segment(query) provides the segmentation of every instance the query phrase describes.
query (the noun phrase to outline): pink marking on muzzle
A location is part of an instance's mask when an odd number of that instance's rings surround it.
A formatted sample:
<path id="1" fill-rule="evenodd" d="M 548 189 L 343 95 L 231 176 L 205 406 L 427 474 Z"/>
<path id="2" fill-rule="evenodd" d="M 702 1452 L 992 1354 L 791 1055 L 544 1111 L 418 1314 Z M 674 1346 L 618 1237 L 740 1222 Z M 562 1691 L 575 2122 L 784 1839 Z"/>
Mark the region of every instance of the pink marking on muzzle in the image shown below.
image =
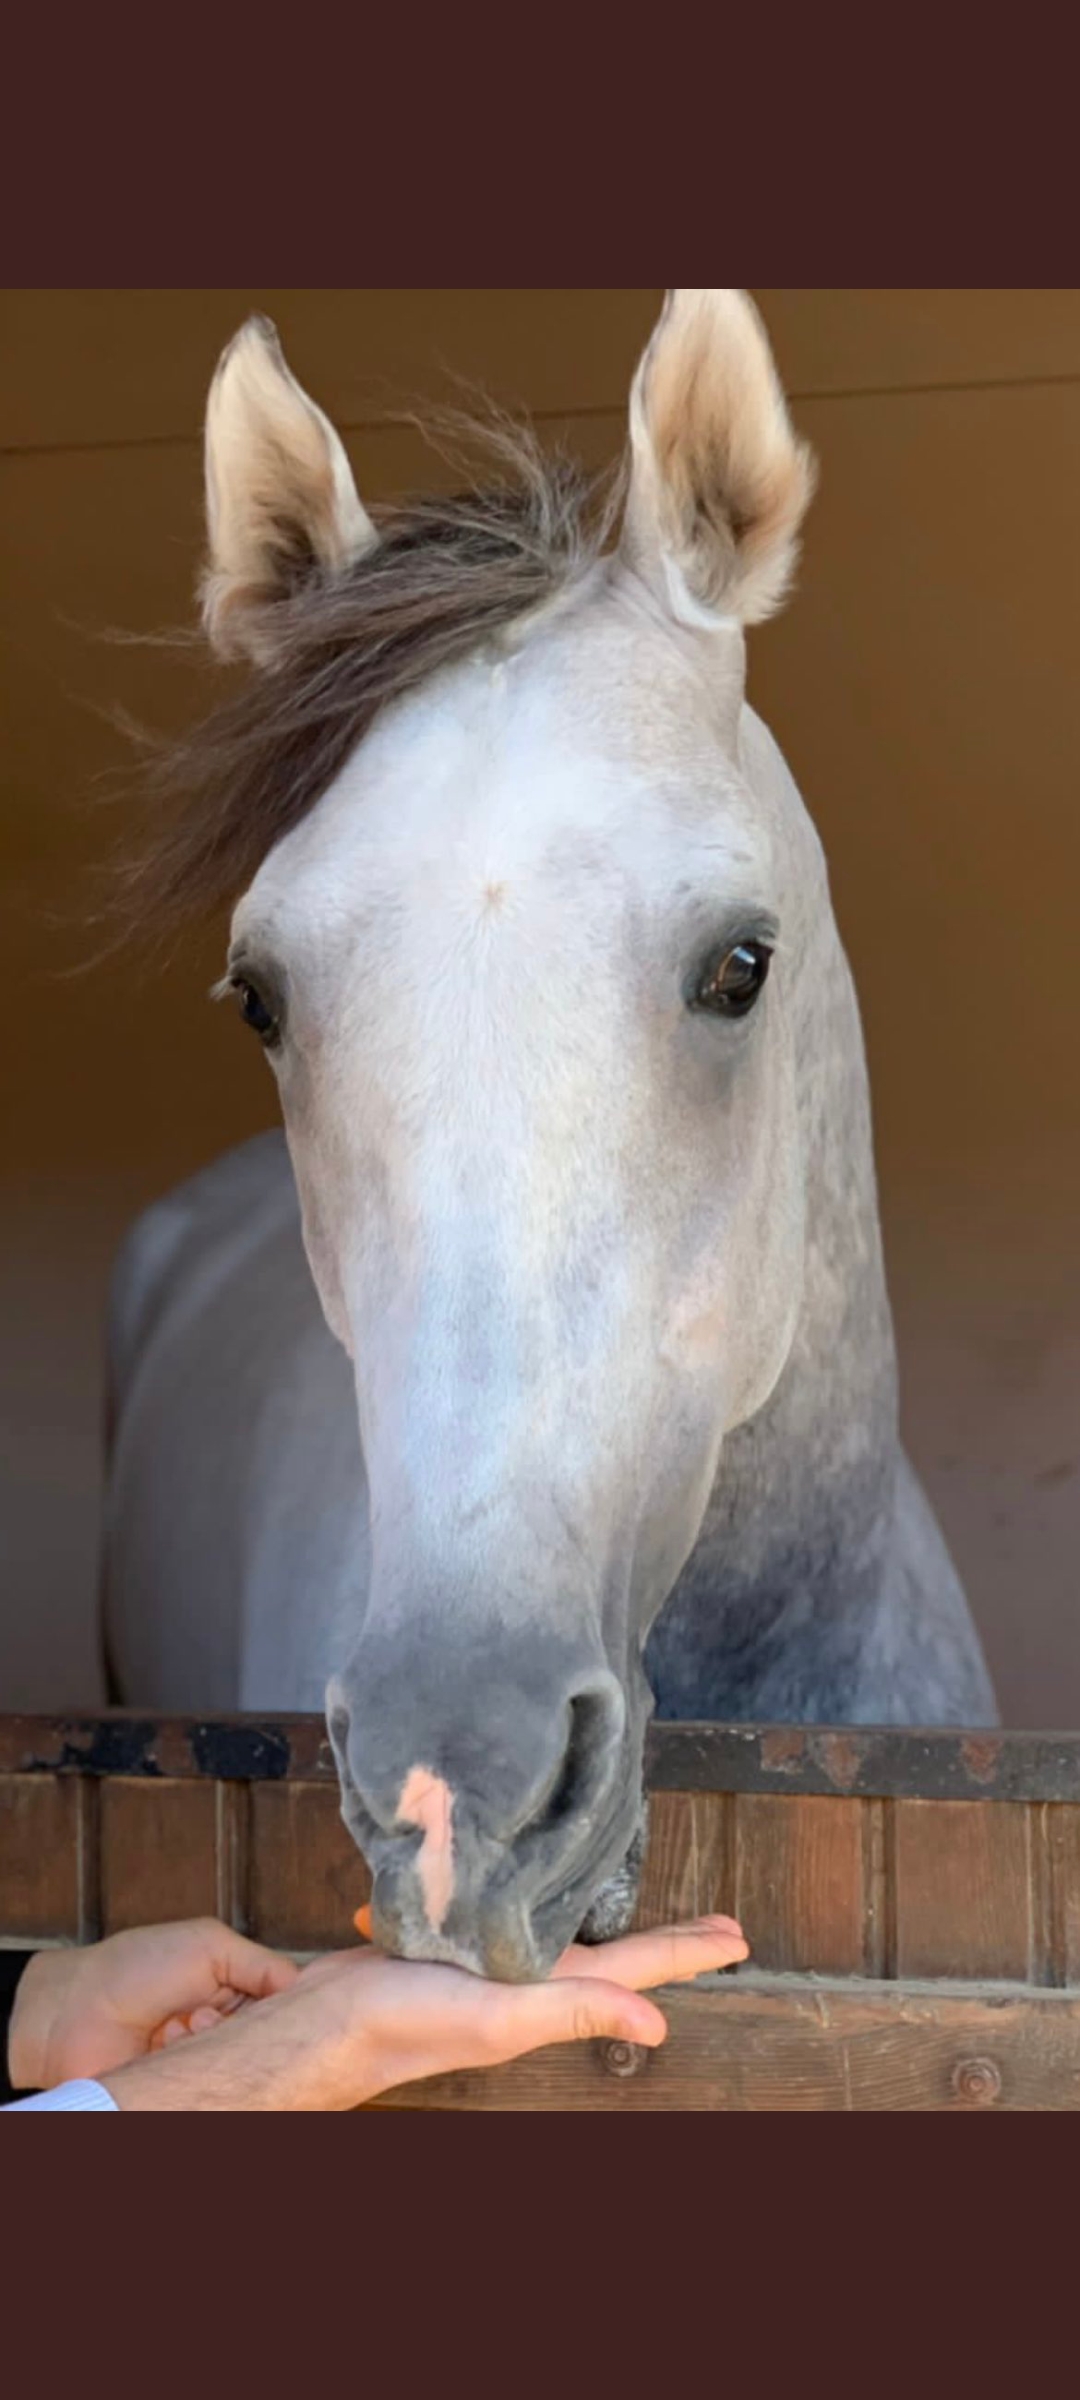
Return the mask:
<path id="1" fill-rule="evenodd" d="M 454 1880 L 452 1827 L 453 1795 L 447 1783 L 424 1767 L 414 1766 L 403 1785 L 396 1812 L 398 1820 L 421 1828 L 424 1837 L 416 1860 L 427 1918 L 433 1931 L 440 1932 L 452 1897 Z"/>

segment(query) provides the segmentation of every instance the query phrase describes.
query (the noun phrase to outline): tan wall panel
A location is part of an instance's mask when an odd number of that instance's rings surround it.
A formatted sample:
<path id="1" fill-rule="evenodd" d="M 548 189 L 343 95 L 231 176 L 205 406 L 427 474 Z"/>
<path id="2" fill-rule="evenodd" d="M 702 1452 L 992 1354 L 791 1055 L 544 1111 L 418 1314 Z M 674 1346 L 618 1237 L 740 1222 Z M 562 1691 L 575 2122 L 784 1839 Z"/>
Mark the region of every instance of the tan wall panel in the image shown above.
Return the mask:
<path id="1" fill-rule="evenodd" d="M 0 449 L 161 439 L 194 434 L 201 424 L 207 386 L 220 350 L 250 313 L 263 310 L 276 322 L 297 371 L 336 418 L 351 425 L 380 418 L 405 396 L 446 394 L 445 368 L 486 388 L 505 403 L 551 412 L 624 407 L 629 376 L 663 302 L 660 287 L 616 289 L 401 290 L 250 287 L 184 291 L 10 290 L 0 295 L 5 374 L 0 397 Z M 1080 293 L 1075 289 L 757 289 L 756 294 L 793 394 L 1080 375 Z"/>
<path id="2" fill-rule="evenodd" d="M 800 593 L 785 615 L 752 640 L 750 691 L 787 753 L 828 849 L 836 909 L 857 970 L 878 1087 L 877 1130 L 884 1171 L 915 1156 L 1003 1158 L 1020 1132 L 1043 1139 L 1075 1116 L 1066 1104 L 1075 1027 L 1064 948 L 1073 922 L 1068 868 L 1077 861 L 1080 701 L 1075 642 L 1080 615 L 1080 386 L 804 402 L 798 417 L 821 459 L 822 491 L 808 522 Z"/>
<path id="3" fill-rule="evenodd" d="M 764 314 L 787 387 L 794 394 L 978 383 L 1080 375 L 1080 292 L 1075 288 L 1013 289 L 886 288 L 761 289 L 754 294 Z"/>
<path id="4" fill-rule="evenodd" d="M 1012 1723 L 1075 1723 L 1080 1706 L 1080 1628 L 1076 1568 L 1080 1531 L 1080 1283 L 1075 1266 L 1080 1187 L 1074 896 L 1080 871 L 1080 688 L 1074 660 L 1080 611 L 1080 387 L 807 402 L 797 413 L 821 457 L 822 489 L 809 522 L 800 595 L 752 644 L 750 693 L 783 745 L 827 846 L 836 909 L 854 967 L 868 1040 L 887 1257 L 899 1335 L 906 1432 L 969 1586 Z"/>
<path id="5" fill-rule="evenodd" d="M 481 386 L 507 405 L 522 404 L 547 415 L 624 405 L 630 377 L 663 300 L 660 289 L 300 290 L 251 288 L 202 291 L 10 291 L 0 296 L 5 370 L 0 397 L 0 448 L 154 440 L 194 434 L 201 428 L 206 392 L 221 349 L 251 312 L 262 311 L 274 319 L 295 371 L 339 424 L 369 423 L 417 395 L 448 397 L 447 371 Z"/>

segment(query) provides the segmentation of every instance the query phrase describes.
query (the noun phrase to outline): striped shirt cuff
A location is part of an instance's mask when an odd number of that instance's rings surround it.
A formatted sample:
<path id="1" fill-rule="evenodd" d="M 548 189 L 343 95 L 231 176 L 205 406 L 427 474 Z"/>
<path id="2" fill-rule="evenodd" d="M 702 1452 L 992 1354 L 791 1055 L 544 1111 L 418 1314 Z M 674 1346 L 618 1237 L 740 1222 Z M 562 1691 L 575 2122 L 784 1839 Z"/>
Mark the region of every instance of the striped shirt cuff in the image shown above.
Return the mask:
<path id="1" fill-rule="evenodd" d="M 97 2081 L 86 2079 L 73 2079 L 51 2089 L 7 2105 L 0 2113 L 16 2113 L 20 2111 L 91 2111 L 118 2112 L 117 2104 L 110 2093 Z"/>

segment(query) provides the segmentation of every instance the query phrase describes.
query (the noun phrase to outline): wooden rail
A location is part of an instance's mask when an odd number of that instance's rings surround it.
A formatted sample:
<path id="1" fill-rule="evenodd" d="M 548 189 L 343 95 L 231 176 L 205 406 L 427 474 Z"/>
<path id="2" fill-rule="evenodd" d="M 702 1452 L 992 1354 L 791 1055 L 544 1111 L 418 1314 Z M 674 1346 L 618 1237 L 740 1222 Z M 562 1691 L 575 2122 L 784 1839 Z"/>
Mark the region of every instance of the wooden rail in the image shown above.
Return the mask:
<path id="1" fill-rule="evenodd" d="M 1080 1733 L 960 1731 L 949 1728 L 840 1728 L 679 1722 L 650 1724 L 646 1738 L 646 1779 L 650 1789 L 933 1798 L 1080 1802 Z M 0 1773 L 52 1771 L 126 1775 L 335 1782 L 332 1755 L 322 1716 L 305 1714 L 154 1717 L 134 1710 L 113 1709 L 85 1716 L 0 1715 Z"/>
<path id="2" fill-rule="evenodd" d="M 743 1969 L 718 1980 L 726 1989 L 673 1990 L 662 1997 L 670 2028 L 668 2041 L 654 2053 L 617 2043 L 593 2043 L 587 2052 L 558 2047 L 512 2063 L 495 2074 L 477 2072 L 445 2076 L 386 2095 L 381 2107 L 493 2111 L 750 2111 L 759 2112 L 908 2111 L 973 2113 L 981 2111 L 1080 2110 L 1080 1993 L 1035 1993 L 1008 1986 L 975 1990 L 955 1985 L 863 1983 L 760 1976 Z"/>

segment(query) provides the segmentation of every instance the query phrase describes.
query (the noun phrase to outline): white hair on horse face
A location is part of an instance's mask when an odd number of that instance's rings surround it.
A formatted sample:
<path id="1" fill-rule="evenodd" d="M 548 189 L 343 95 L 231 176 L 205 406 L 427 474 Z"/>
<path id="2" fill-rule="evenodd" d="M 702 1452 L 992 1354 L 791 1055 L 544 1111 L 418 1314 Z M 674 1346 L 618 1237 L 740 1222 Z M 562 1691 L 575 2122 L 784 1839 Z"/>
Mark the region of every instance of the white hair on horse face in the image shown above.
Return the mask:
<path id="1" fill-rule="evenodd" d="M 673 1387 L 685 1426 L 696 1417 L 702 1504 L 724 1431 L 767 1397 L 787 1357 L 801 1286 L 798 1151 L 782 963 L 750 1024 L 704 1022 L 687 1009 L 688 984 L 703 955 L 767 931 L 770 950 L 782 939 L 792 845 L 783 818 L 746 781 L 737 750 L 742 636 L 667 625 L 652 594 L 616 558 L 506 657 L 465 660 L 385 711 L 324 800 L 270 854 L 234 916 L 233 951 L 271 973 L 289 999 L 274 1062 L 304 1212 L 309 1254 L 329 1320 L 355 1360 L 367 1469 L 390 1510 L 437 1517 L 449 1551 L 471 1512 L 490 1509 L 493 1460 L 530 1445 L 539 1484 L 591 1487 L 587 1513 L 613 1530 L 631 1510 L 631 1466 L 660 1385 Z M 476 1272 L 482 1245 L 488 1281 L 483 1369 L 460 1352 L 459 1300 L 442 1301 Z M 618 1388 L 627 1443 L 620 1452 L 602 1418 L 608 1391 Z M 571 1416 L 569 1374 L 583 1423 L 572 1454 L 555 1437 Z M 574 1295 L 598 1285 L 605 1297 L 570 1326 Z M 483 1384 L 464 1418 L 457 1400 L 464 1371 Z M 431 1459 L 419 1504 L 412 1462 Z M 396 1308 L 384 1310 L 391 1257 Z"/>

